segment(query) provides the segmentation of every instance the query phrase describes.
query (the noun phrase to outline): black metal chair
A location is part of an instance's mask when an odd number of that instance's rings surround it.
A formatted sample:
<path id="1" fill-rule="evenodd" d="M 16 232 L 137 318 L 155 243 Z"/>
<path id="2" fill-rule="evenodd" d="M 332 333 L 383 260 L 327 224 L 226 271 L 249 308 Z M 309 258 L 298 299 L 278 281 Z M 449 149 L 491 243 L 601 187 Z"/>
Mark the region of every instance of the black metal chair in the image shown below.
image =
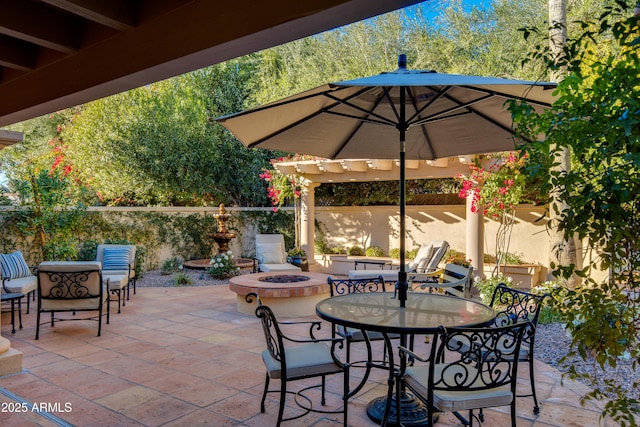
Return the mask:
<path id="1" fill-rule="evenodd" d="M 534 374 L 534 356 L 535 332 L 540 312 L 545 298 L 549 296 L 548 294 L 538 295 L 523 291 L 507 287 L 504 283 L 500 283 L 495 290 L 490 305 L 497 313 L 493 326 L 504 326 L 519 322 L 529 321 L 533 326 L 529 332 L 524 336 L 523 343 L 518 354 L 518 361 L 529 363 L 529 372 L 531 388 L 531 394 L 521 395 L 517 397 L 533 397 L 534 403 L 534 408 L 533 413 L 538 414 L 540 410 L 536 394 Z"/>
<path id="2" fill-rule="evenodd" d="M 338 279 L 330 277 L 326 280 L 329 285 L 329 292 L 332 297 L 341 295 L 370 292 L 386 292 L 385 279 L 381 276 L 374 279 Z M 362 331 L 358 329 L 346 327 L 341 325 L 332 325 L 334 338 L 337 334 L 346 340 L 346 356 L 347 362 L 353 367 L 363 363 L 367 363 L 367 367 L 371 366 L 372 361 L 371 347 L 367 345 L 367 361 L 355 362 L 351 362 L 351 344 L 354 343 L 367 341 Z M 384 341 L 384 338 L 380 332 L 370 331 L 366 333 L 369 341 Z M 385 345 L 382 363 L 386 369 L 387 352 L 388 350 Z M 399 339 L 400 335 L 393 334 L 388 337 L 394 339 Z M 352 393 L 357 393 L 358 389 L 352 391 Z"/>
<path id="3" fill-rule="evenodd" d="M 515 355 L 519 354 L 524 332 L 534 326 L 529 322 L 499 327 L 469 328 L 446 328 L 441 326 L 435 335 L 428 360 L 401 346 L 400 351 L 416 360 L 429 363 L 425 365 L 402 366 L 396 384 L 396 395 L 400 397 L 404 386 L 426 405 L 428 425 L 433 425 L 435 412 L 452 412 L 465 425 L 473 425 L 473 409 L 510 405 L 511 421 L 512 427 L 516 427 L 516 391 L 518 359 Z M 467 420 L 460 413 L 461 411 L 469 411 Z M 396 410 L 400 412 L 400 399 L 396 400 Z"/>
<path id="4" fill-rule="evenodd" d="M 314 336 L 314 331 L 320 330 L 322 322 L 278 322 L 273 312 L 268 306 L 262 305 L 257 295 L 252 293 L 245 297 L 247 302 L 257 301 L 258 305 L 255 311 L 256 315 L 261 321 L 266 340 L 267 348 L 262 353 L 262 358 L 266 368 L 265 386 L 261 402 L 261 412 L 265 413 L 265 400 L 268 392 L 280 392 L 280 397 L 277 427 L 283 422 L 300 418 L 312 411 L 322 413 L 343 413 L 344 426 L 347 427 L 347 413 L 349 389 L 349 365 L 340 361 L 334 352 L 336 344 L 340 344 L 343 339 L 319 339 Z M 321 387 L 321 404 L 325 406 L 325 391 L 326 375 L 343 373 L 343 409 L 339 411 L 329 411 L 314 409 L 311 399 L 302 393 L 313 388 Z M 306 340 L 295 339 L 283 334 L 279 325 L 295 325 L 308 324 L 310 339 Z M 321 384 L 309 386 L 294 393 L 286 390 L 289 382 L 314 377 L 321 377 Z M 288 418 L 283 418 L 286 398 L 287 393 L 294 394 L 294 401 L 305 412 Z M 279 379 L 281 383 L 280 390 L 269 390 L 270 379 Z M 303 404 L 299 399 L 306 401 L 308 405 Z"/>

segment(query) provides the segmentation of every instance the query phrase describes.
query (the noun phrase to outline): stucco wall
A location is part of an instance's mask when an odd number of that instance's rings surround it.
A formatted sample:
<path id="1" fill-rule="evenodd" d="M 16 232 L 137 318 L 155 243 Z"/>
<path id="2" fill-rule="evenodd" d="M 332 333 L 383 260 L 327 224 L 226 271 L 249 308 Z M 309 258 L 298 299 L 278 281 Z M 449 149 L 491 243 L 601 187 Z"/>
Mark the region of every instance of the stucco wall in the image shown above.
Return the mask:
<path id="1" fill-rule="evenodd" d="M 319 221 L 330 245 L 346 247 L 357 245 L 362 247 L 379 246 L 387 253 L 390 248 L 399 248 L 399 211 L 397 207 L 381 206 L 371 207 L 315 207 L 316 220 Z M 435 240 L 447 240 L 453 249 L 464 252 L 466 239 L 465 222 L 465 205 L 446 205 L 444 206 L 407 206 L 406 211 L 407 216 L 406 223 L 407 228 L 406 241 L 407 250 Z M 546 219 L 540 219 L 544 214 L 544 208 L 527 205 L 523 205 L 518 208 L 516 222 L 513 229 L 509 252 L 521 254 L 525 261 L 547 265 L 549 249 L 548 236 L 546 229 Z M 484 253 L 495 254 L 495 237 L 498 226 L 497 222 L 485 219 L 485 238 Z"/>

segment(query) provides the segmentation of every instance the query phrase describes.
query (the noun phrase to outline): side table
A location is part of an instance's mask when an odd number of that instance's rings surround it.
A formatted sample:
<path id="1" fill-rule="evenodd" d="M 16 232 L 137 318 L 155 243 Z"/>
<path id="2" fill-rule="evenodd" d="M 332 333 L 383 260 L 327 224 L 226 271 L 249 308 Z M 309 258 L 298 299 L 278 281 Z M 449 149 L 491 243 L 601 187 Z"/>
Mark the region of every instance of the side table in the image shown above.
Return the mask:
<path id="1" fill-rule="evenodd" d="M 21 318 L 21 300 L 25 295 L 21 293 L 1 293 L 1 301 L 4 302 L 6 301 L 11 303 L 11 316 L 12 330 L 12 334 L 15 334 L 15 302 L 18 301 L 18 306 L 19 328 L 21 329 L 23 328 Z"/>

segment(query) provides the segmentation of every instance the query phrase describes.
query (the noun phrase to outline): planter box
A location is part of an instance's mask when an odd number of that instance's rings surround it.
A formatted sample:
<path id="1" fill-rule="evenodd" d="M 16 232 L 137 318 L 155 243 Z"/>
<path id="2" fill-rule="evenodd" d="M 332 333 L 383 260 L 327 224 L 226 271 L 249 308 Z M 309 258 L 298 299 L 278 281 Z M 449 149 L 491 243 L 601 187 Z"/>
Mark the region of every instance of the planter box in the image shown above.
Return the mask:
<path id="1" fill-rule="evenodd" d="M 542 266 L 537 264 L 524 264 L 522 265 L 504 265 L 500 267 L 501 274 L 512 278 L 514 284 L 517 284 L 519 289 L 528 290 L 542 282 Z M 484 268 L 485 277 L 490 277 L 495 267 L 495 265 L 486 264 Z"/>

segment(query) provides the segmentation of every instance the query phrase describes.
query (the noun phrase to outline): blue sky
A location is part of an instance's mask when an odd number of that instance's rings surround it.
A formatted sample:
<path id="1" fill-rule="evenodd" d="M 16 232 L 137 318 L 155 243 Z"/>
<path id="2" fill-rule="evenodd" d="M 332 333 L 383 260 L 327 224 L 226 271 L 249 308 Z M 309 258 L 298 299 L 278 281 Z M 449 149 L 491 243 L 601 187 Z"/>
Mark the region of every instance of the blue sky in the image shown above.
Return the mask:
<path id="1" fill-rule="evenodd" d="M 446 1 L 432 0 L 428 0 L 413 6 L 408 7 L 407 9 L 418 7 L 422 8 L 428 12 L 433 11 L 433 15 L 435 16 L 440 6 L 445 6 L 450 2 Z M 485 8 L 490 6 L 493 2 L 493 0 L 462 0 L 462 4 L 466 9 L 470 9 L 476 6 Z M 432 15 L 429 12 L 428 15 Z"/>

